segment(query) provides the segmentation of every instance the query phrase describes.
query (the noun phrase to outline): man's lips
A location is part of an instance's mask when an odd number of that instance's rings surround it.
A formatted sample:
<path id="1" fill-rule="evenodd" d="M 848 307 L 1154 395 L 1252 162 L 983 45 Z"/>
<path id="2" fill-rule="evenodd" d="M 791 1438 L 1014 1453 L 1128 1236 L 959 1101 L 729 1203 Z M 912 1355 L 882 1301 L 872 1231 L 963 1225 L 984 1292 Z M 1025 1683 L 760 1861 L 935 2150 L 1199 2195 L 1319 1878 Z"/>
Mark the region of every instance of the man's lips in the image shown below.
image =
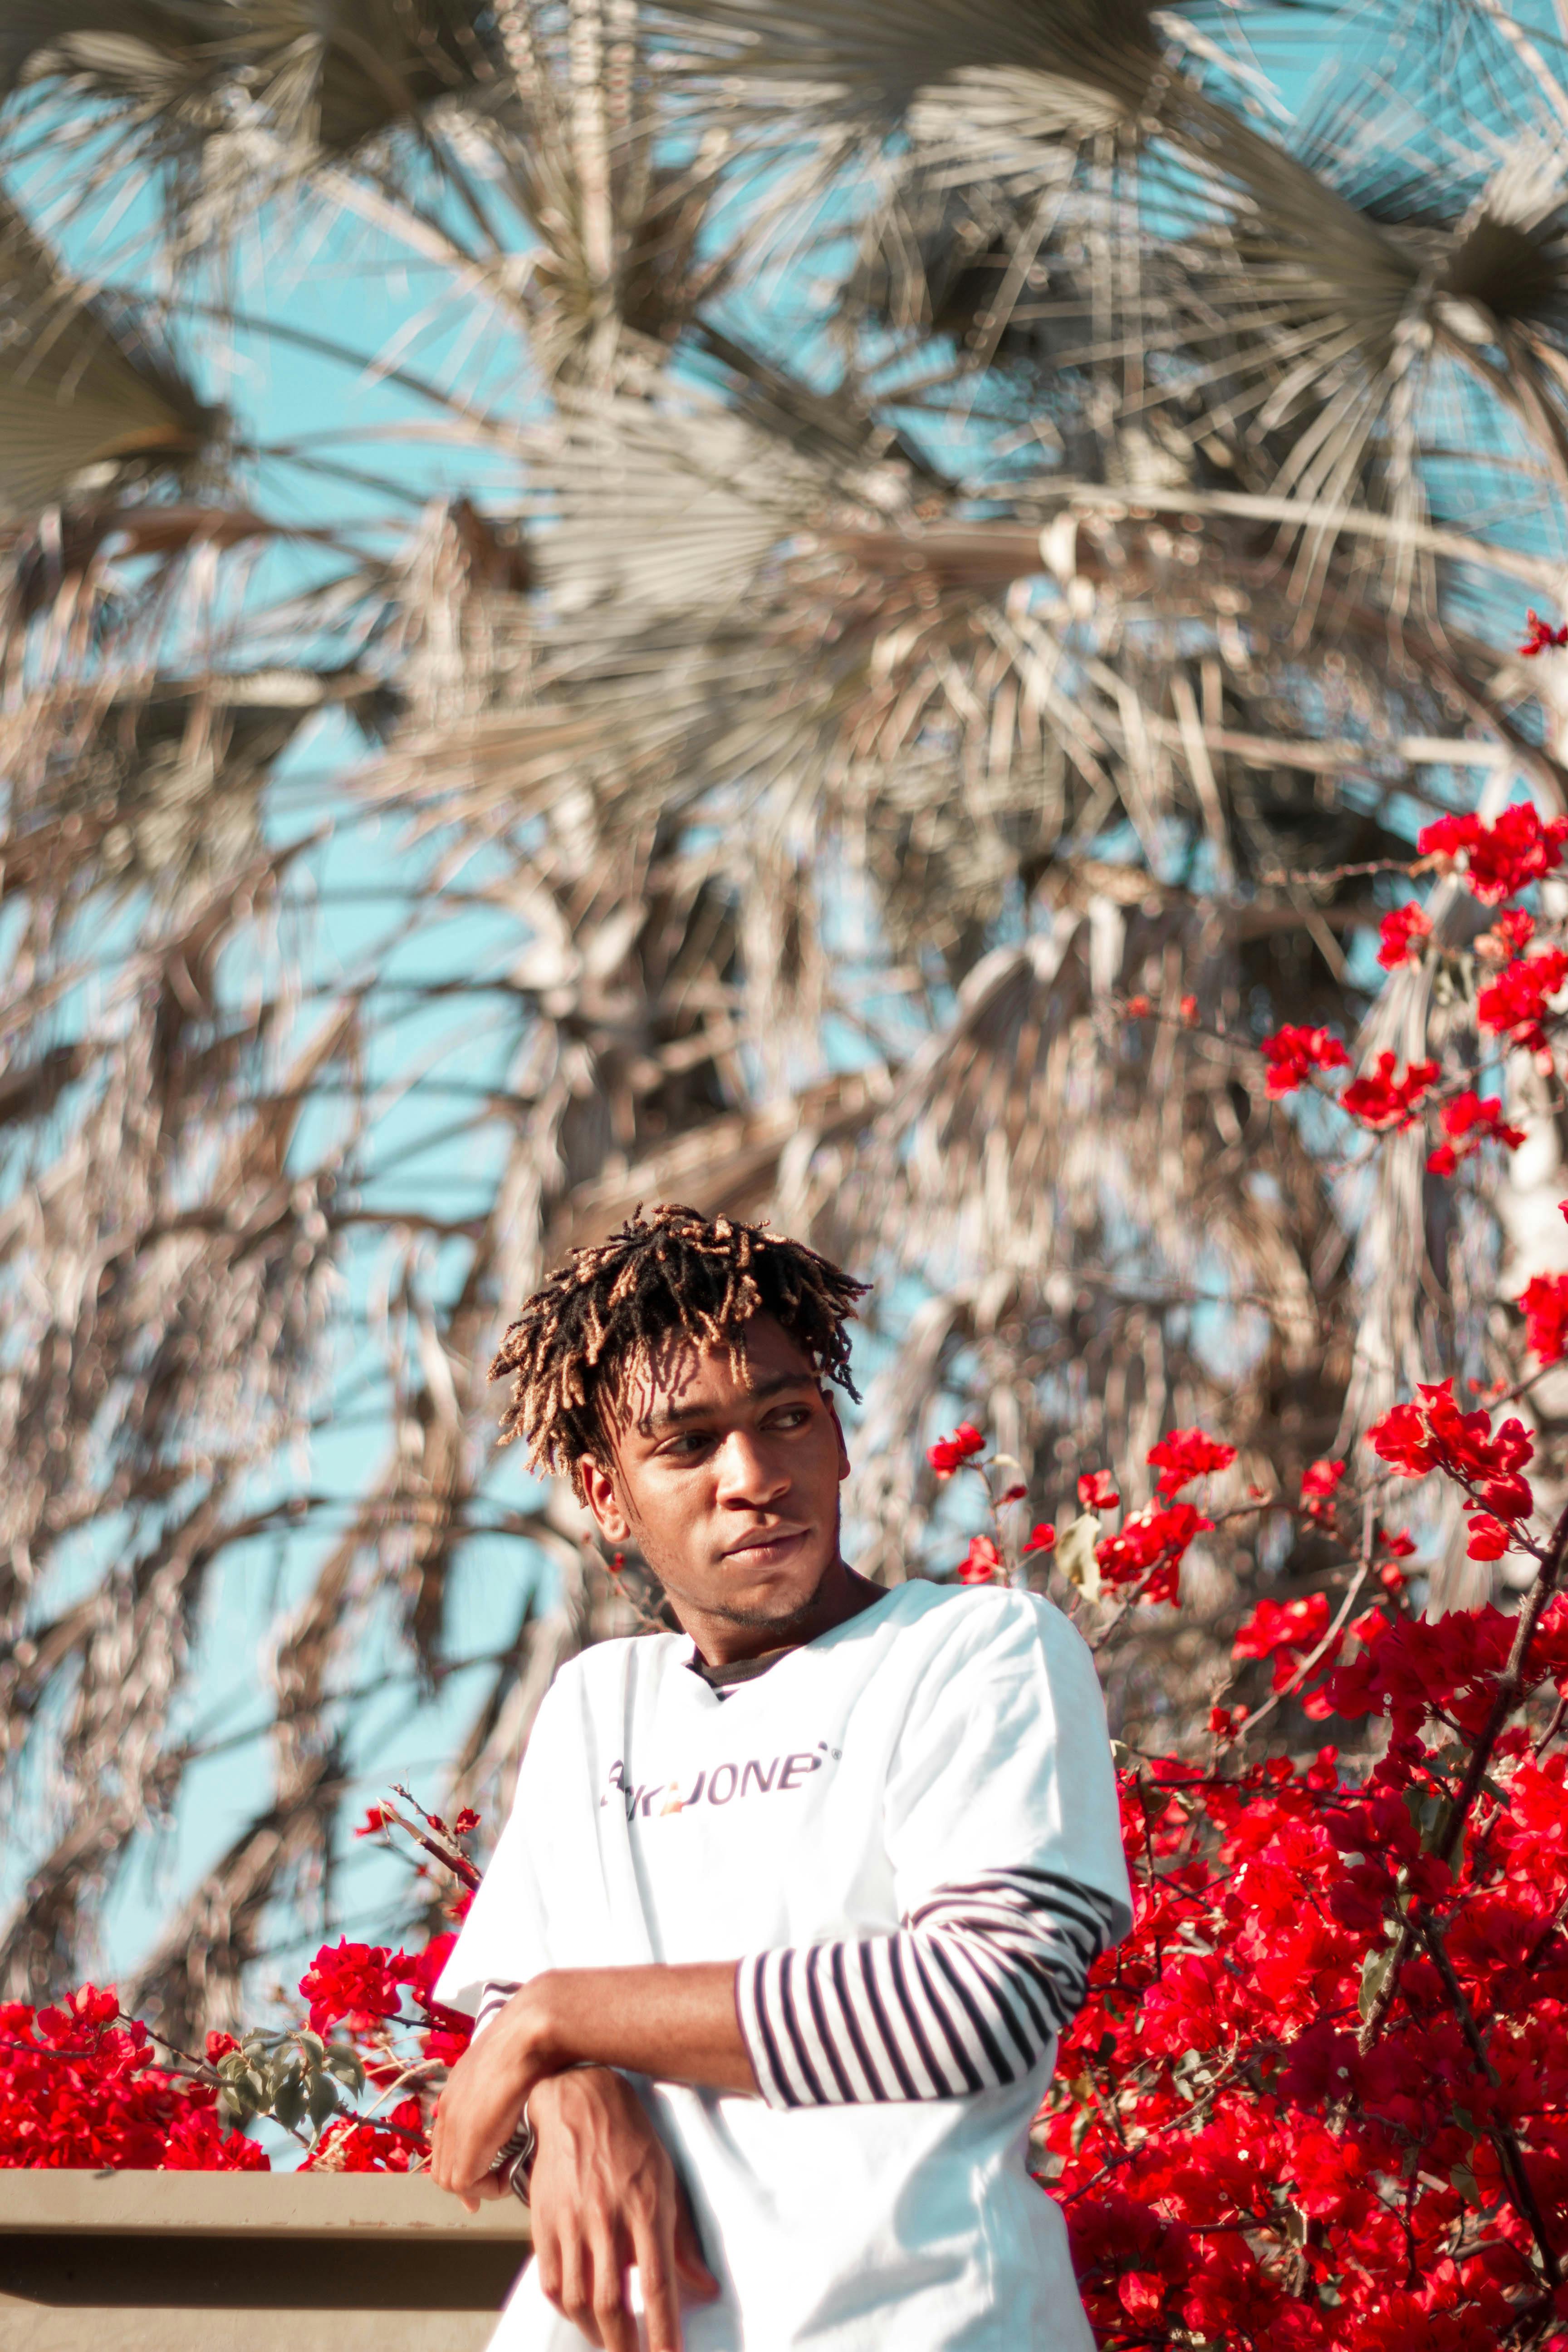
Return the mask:
<path id="1" fill-rule="evenodd" d="M 727 1549 L 722 1558 L 742 1564 L 771 1564 L 806 1538 L 809 1530 L 804 1528 L 785 1527 L 775 1529 L 760 1531 L 749 1535 Z"/>

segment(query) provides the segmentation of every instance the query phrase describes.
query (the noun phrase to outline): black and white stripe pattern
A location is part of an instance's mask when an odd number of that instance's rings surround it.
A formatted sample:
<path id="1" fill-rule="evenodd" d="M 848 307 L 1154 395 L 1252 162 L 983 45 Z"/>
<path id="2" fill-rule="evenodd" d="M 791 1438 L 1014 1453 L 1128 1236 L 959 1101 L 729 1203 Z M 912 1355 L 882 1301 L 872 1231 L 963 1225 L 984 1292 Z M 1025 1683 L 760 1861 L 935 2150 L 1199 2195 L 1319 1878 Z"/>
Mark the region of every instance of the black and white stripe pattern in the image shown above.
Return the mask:
<path id="1" fill-rule="evenodd" d="M 510 2000 L 521 1988 L 520 1981 L 487 1980 L 481 1985 L 479 2003 L 475 2014 L 471 2038 L 476 2038 L 479 2032 L 496 2018 Z"/>
<path id="2" fill-rule="evenodd" d="M 939 1888 L 910 1914 L 897 1934 L 764 1952 L 742 1961 L 736 1980 L 740 2023 L 763 2097 L 775 2107 L 941 2099 L 1010 2084 L 1031 2071 L 1083 2004 L 1088 1969 L 1119 1932 L 1117 1906 L 1102 1893 L 1042 1869 L 999 1871 Z"/>

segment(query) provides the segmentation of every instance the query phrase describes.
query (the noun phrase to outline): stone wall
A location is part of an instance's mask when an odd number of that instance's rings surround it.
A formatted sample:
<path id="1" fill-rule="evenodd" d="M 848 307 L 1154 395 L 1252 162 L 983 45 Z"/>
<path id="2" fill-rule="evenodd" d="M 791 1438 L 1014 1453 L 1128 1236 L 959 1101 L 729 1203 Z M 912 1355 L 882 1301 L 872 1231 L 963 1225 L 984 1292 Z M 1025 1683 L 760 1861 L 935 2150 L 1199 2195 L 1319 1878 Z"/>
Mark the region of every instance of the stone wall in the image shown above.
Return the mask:
<path id="1" fill-rule="evenodd" d="M 529 2245 L 528 2215 L 514 2200 L 489 2203 L 473 2218 L 420 2177 L 0 2171 L 0 2344 L 5 2352 L 481 2352 Z"/>

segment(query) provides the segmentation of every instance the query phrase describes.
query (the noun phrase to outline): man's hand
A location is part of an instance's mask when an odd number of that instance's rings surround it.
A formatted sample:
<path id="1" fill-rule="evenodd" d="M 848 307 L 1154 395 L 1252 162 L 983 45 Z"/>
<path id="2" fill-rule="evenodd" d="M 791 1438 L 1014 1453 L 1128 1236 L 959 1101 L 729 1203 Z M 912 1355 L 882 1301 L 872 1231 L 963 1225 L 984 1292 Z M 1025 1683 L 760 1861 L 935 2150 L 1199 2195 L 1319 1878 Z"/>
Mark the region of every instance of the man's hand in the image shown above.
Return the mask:
<path id="1" fill-rule="evenodd" d="M 679 2295 L 709 2301 L 720 2291 L 702 2259 L 687 2203 L 669 2158 L 635 2090 L 615 2071 L 590 2069 L 552 2076 L 533 2094 L 529 2111 L 539 2138 L 529 2197 L 541 2285 L 550 2302 L 603 2352 L 637 2352 L 637 2326 L 626 2300 L 626 2272 L 635 2263 L 641 2286 L 650 2352 L 680 2352 Z"/>
<path id="2" fill-rule="evenodd" d="M 550 1979 L 542 1978 L 519 1990 L 477 2042 L 471 2043 L 453 2069 L 438 2102 L 432 2137 L 430 2170 L 437 2187 L 458 2195 L 468 2211 L 477 2210 L 479 2200 L 496 2189 L 492 2168 L 498 2153 L 515 2131 L 522 2109 L 538 2084 L 561 2063 L 551 2043 L 542 1990 Z"/>

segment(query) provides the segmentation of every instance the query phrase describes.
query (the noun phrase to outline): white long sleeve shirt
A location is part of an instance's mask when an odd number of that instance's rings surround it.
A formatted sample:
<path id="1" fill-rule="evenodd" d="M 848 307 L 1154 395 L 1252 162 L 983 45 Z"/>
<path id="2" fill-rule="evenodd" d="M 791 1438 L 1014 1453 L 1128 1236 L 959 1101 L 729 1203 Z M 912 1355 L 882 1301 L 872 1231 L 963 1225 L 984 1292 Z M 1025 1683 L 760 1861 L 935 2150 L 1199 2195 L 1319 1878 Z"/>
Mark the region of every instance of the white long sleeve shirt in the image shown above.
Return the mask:
<path id="1" fill-rule="evenodd" d="M 521 1982 L 546 1969 L 740 1958 L 736 2004 L 763 2098 L 637 2084 L 683 2178 L 721 2300 L 682 2315 L 690 2352 L 1089 2352 L 1058 2211 L 1026 2173 L 1027 2133 L 1090 1959 L 1125 1930 L 1131 1908 L 1102 1708 L 1090 1655 L 1059 1612 L 1030 1594 L 909 1582 L 854 1619 L 721 1695 L 689 1669 L 690 1644 L 664 1635 L 600 1644 L 563 1670 L 540 1714 L 506 1830 L 437 1991 L 444 2003 L 477 2014 L 487 1985 Z M 584 2339 L 547 2302 L 527 2272 L 493 2339 L 500 2352 L 579 2352 Z"/>

